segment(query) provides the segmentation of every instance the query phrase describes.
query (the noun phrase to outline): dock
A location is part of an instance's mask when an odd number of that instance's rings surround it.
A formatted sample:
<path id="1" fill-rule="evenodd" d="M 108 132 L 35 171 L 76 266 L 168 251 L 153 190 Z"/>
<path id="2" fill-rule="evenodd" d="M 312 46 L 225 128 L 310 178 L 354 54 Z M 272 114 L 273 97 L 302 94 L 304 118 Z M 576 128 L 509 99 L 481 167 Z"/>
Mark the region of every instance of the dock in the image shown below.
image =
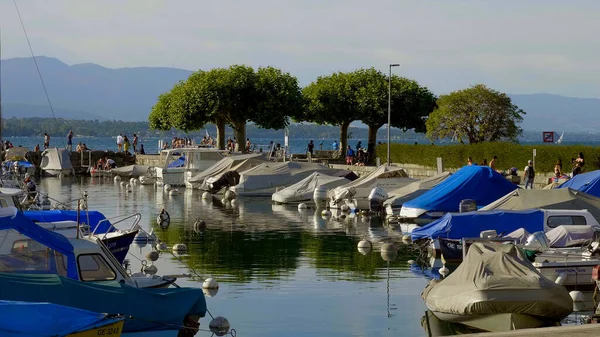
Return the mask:
<path id="1" fill-rule="evenodd" d="M 581 337 L 600 336 L 600 324 L 586 324 L 582 325 L 574 325 L 540 328 L 516 330 L 505 332 L 499 332 L 479 333 L 471 334 L 468 336 L 485 337 L 527 337 L 531 336 L 540 337 L 540 336 L 547 337 Z"/>

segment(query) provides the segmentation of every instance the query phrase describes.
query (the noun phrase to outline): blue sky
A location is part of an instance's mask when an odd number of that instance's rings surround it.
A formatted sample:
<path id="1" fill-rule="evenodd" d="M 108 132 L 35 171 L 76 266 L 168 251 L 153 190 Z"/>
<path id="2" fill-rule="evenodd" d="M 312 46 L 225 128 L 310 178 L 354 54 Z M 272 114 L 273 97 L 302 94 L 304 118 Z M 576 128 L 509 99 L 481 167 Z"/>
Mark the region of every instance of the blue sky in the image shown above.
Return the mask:
<path id="1" fill-rule="evenodd" d="M 520 94 L 545 92 L 577 97 L 600 97 L 600 46 L 597 41 L 600 30 L 600 1 L 561 1 L 549 0 L 511 1 L 466 1 L 450 0 L 402 1 L 313 0 L 193 1 L 122 0 L 80 1 L 17 0 L 36 55 L 54 56 L 69 64 L 96 63 L 107 67 L 164 66 L 195 70 L 240 63 L 256 66 L 272 65 L 295 74 L 303 86 L 318 76 L 337 71 L 349 71 L 361 67 L 375 67 L 387 72 L 388 63 L 401 63 L 394 73 L 412 78 L 440 94 L 481 82 L 507 93 Z M 0 1 L 0 22 L 2 30 L 2 58 L 30 56 L 12 1 Z"/>

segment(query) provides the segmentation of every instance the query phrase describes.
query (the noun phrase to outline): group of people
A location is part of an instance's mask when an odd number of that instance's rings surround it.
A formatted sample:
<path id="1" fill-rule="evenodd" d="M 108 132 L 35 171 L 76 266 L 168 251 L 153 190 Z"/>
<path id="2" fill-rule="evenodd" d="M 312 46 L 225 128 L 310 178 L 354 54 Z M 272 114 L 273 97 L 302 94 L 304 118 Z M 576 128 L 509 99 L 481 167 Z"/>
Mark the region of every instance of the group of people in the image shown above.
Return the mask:
<path id="1" fill-rule="evenodd" d="M 123 152 L 129 155 L 132 153 L 128 152 L 133 144 L 133 153 L 136 154 L 138 153 L 137 145 L 139 140 L 138 136 L 134 133 L 133 136 L 133 142 L 130 142 L 129 137 L 128 139 L 127 135 L 119 134 L 116 141 L 118 151 L 116 152 Z M 140 154 L 144 154 L 141 151 L 143 151 L 143 143 L 140 148 Z"/>
<path id="2" fill-rule="evenodd" d="M 346 153 L 346 164 L 349 165 L 364 166 L 369 160 L 369 154 L 367 150 L 361 147 L 362 144 L 360 140 L 356 145 L 356 151 L 353 150 L 350 145 L 347 146 Z"/>
<path id="3" fill-rule="evenodd" d="M 109 170 L 117 167 L 115 161 L 107 156 L 103 157 L 105 158 L 100 158 L 97 163 L 95 168 L 98 170 Z"/>

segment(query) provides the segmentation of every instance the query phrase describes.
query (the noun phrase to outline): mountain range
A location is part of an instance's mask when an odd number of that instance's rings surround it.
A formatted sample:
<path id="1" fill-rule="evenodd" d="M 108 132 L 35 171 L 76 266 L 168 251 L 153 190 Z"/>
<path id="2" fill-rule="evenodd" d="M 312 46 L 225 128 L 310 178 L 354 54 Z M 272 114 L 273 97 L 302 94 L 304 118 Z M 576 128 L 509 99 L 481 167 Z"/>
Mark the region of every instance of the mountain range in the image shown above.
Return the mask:
<path id="1" fill-rule="evenodd" d="M 41 56 L 36 58 L 40 71 L 57 118 L 102 120 L 146 121 L 150 110 L 158 95 L 171 89 L 179 81 L 184 80 L 193 72 L 189 70 L 163 67 L 141 67 L 113 69 L 90 63 L 69 65 L 55 58 Z M 539 94 L 509 94 L 515 104 L 526 112 L 522 126 L 524 130 L 541 130 L 563 132 L 595 132 L 600 129 L 600 118 L 597 117 L 600 110 L 600 99 L 592 98 L 576 98 L 543 93 Z M 3 118 L 20 117 L 53 117 L 32 57 L 1 60 L 1 78 L 3 109 Z"/>

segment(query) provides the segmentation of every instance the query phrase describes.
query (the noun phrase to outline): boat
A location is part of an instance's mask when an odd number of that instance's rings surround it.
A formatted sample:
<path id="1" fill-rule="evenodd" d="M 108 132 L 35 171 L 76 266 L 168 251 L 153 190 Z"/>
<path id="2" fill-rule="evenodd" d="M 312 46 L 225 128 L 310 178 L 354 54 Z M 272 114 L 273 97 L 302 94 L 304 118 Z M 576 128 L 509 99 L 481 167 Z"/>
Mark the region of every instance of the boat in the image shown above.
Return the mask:
<path id="1" fill-rule="evenodd" d="M 179 186 L 186 186 L 185 179 L 188 176 L 192 176 L 208 168 L 229 154 L 227 150 L 220 150 L 213 148 L 176 148 L 172 149 L 162 150 L 160 155 L 163 163 L 163 167 L 156 167 L 156 175 L 159 183 L 164 185 Z"/>
<path id="2" fill-rule="evenodd" d="M 514 244 L 486 244 L 478 242 L 471 245 L 464 260 L 456 270 L 442 280 L 432 280 L 426 287 L 421 295 L 428 309 L 439 319 L 447 322 L 458 323 L 486 331 L 503 331 L 552 325 L 569 315 L 573 310 L 573 301 L 566 289 L 543 276 L 527 259 Z"/>
<path id="3" fill-rule="evenodd" d="M 469 210 L 474 210 L 478 207 L 485 206 L 495 201 L 499 198 L 518 188 L 518 186 L 512 183 L 496 171 L 486 166 L 477 166 L 466 166 L 460 169 L 451 176 L 420 196 L 403 204 L 400 213 L 400 218 L 411 219 L 418 219 L 426 221 L 441 217 L 446 213 L 460 211 L 462 202 Z M 463 203 L 466 199 L 468 202 Z"/>
<path id="4" fill-rule="evenodd" d="M 264 163 L 239 173 L 240 176 L 238 184 L 229 188 L 229 190 L 240 196 L 266 196 L 271 197 L 278 189 L 282 189 L 294 184 L 302 180 L 316 172 L 331 176 L 343 177 L 353 181 L 357 176 L 352 171 L 339 169 L 334 169 L 320 164 L 301 162 L 271 162 Z"/>
<path id="5" fill-rule="evenodd" d="M 289 186 L 272 194 L 272 202 L 281 204 L 298 203 L 314 204 L 313 198 L 315 189 L 319 188 L 328 190 L 350 183 L 351 181 L 343 177 L 331 176 L 317 172 L 314 172 L 309 176 L 295 184 Z"/>
<path id="6" fill-rule="evenodd" d="M 99 336 L 120 337 L 123 328 L 125 317 L 121 316 L 94 312 L 51 303 L 12 301 L 0 300 L 0 335 L 4 337 L 18 337 L 27 336 L 50 337 L 88 337 Z M 31 323 L 34 318 L 34 324 Z"/>
<path id="7" fill-rule="evenodd" d="M 449 177 L 453 173 L 449 172 L 444 172 L 434 176 L 419 180 L 402 187 L 393 190 L 388 193 L 390 197 L 383 202 L 383 207 L 387 215 L 393 215 L 395 210 L 398 213 L 404 203 L 413 199 L 423 194 L 437 185 Z"/>
<path id="8" fill-rule="evenodd" d="M 192 172 L 186 173 L 189 177 L 186 178 L 186 187 L 196 189 L 207 191 L 213 191 L 218 189 L 212 185 L 219 180 L 225 173 L 234 171 L 238 173 L 257 166 L 264 163 L 269 162 L 268 158 L 263 154 L 249 154 L 233 155 L 225 157 L 205 170 L 192 176 Z"/>
<path id="9" fill-rule="evenodd" d="M 123 178 L 138 178 L 142 176 L 151 175 L 151 166 L 133 164 L 135 165 L 129 165 L 108 170 L 99 170 L 95 168 L 90 168 L 90 175 L 93 177 L 101 176 L 106 177 L 110 177 L 119 176 Z"/>
<path id="10" fill-rule="evenodd" d="M 71 162 L 70 157 L 70 153 L 67 149 L 59 148 L 53 147 L 55 148 L 48 148 L 42 152 L 42 158 L 40 166 L 44 175 L 49 176 L 65 176 L 74 175 L 74 169 Z"/>
<path id="11" fill-rule="evenodd" d="M 596 170 L 580 174 L 579 174 L 570 179 L 557 187 L 559 189 L 568 188 L 576 190 L 598 197 L 600 197 L 600 170 Z"/>
<path id="12" fill-rule="evenodd" d="M 386 195 L 390 191 L 407 185 L 416 181 L 416 179 L 410 178 L 404 169 L 394 166 L 382 165 L 370 173 L 355 180 L 345 185 L 341 186 L 329 191 L 327 195 L 329 202 L 328 207 L 336 209 L 346 205 L 352 209 L 368 210 L 370 206 L 369 196 L 373 189 L 377 188 L 380 194 Z"/>

